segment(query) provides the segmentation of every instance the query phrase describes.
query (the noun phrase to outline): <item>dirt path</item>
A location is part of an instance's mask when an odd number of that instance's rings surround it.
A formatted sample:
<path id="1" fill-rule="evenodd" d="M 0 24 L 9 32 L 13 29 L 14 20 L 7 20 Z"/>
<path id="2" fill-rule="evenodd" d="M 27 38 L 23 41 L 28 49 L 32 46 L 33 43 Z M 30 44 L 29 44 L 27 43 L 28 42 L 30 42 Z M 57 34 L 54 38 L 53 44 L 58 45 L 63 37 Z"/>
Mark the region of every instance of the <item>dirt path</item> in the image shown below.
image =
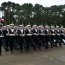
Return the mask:
<path id="1" fill-rule="evenodd" d="M 10 52 L 8 52 L 6 53 L 3 49 L 2 56 L 0 56 L 0 65 L 65 65 L 65 46 L 62 47 L 52 48 L 50 48 L 46 50 L 46 49 L 34 51 L 31 51 L 26 53 L 26 52 L 21 53 L 19 52 L 15 52 L 14 50 L 14 54 L 10 54 Z"/>

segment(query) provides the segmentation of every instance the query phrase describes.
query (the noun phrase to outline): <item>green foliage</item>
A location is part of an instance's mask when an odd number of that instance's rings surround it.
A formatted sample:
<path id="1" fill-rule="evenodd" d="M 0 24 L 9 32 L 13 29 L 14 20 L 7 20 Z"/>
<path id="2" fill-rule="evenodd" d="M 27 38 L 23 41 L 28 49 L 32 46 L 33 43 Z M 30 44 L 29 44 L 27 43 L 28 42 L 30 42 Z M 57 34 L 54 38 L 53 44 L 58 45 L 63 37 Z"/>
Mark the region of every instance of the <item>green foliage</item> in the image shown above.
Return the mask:
<path id="1" fill-rule="evenodd" d="M 43 7 L 43 6 L 39 4 L 35 4 L 33 7 L 33 4 L 29 3 L 25 3 L 21 5 L 20 5 L 17 3 L 12 2 L 8 1 L 9 2 L 3 2 L 1 5 L 0 10 L 4 10 L 5 14 L 4 18 L 5 18 L 7 22 L 5 22 L 5 24 L 9 24 L 13 22 L 15 24 L 23 24 L 21 23 L 25 24 L 25 25 L 30 23 L 31 24 L 39 24 L 37 25 L 42 24 L 44 25 L 47 24 L 52 25 L 50 24 L 56 25 L 60 25 L 61 24 L 65 26 L 65 5 L 60 5 L 58 6 L 54 5 L 50 7 Z M 17 15 L 16 19 L 15 17 L 14 19 L 14 15 Z M 11 10 L 12 8 L 12 12 Z"/>

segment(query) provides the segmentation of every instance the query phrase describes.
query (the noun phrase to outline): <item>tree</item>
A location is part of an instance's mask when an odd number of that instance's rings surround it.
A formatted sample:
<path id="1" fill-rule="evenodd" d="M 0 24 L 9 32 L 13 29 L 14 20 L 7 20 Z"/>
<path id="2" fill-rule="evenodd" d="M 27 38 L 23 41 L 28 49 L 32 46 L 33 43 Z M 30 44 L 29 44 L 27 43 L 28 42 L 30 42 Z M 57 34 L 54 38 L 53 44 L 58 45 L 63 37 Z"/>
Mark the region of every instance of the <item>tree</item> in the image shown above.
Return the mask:
<path id="1" fill-rule="evenodd" d="M 30 23 L 31 24 L 39 24 L 37 25 L 41 24 L 45 25 L 46 24 L 50 24 L 48 25 L 52 24 L 56 25 L 56 24 L 60 25 L 61 24 L 65 25 L 65 21 L 64 23 L 65 19 L 65 5 L 58 5 L 60 6 L 54 5 L 50 7 L 43 7 L 43 6 L 39 4 L 35 4 L 34 6 L 30 3 L 25 3 L 21 5 L 20 5 L 17 3 L 12 2 L 8 1 L 9 2 L 3 2 L 1 5 L 0 9 L 3 10 L 4 10 L 5 14 L 4 18 L 8 21 L 6 24 L 12 23 L 12 20 L 15 24 L 16 23 L 14 17 L 12 16 L 17 15 L 17 22 L 18 20 L 17 24 L 22 24 L 22 23 L 26 24 Z"/>
<path id="2" fill-rule="evenodd" d="M 34 4 L 36 5 L 33 7 L 34 16 L 33 19 L 36 24 L 41 24 L 43 20 L 42 21 L 43 17 L 42 14 L 43 16 L 43 6 L 38 4 Z"/>
<path id="3" fill-rule="evenodd" d="M 31 20 L 30 20 L 32 15 L 33 5 L 30 3 L 26 3 L 22 5 L 21 6 L 22 18 L 24 19 L 24 23 L 28 24 Z"/>

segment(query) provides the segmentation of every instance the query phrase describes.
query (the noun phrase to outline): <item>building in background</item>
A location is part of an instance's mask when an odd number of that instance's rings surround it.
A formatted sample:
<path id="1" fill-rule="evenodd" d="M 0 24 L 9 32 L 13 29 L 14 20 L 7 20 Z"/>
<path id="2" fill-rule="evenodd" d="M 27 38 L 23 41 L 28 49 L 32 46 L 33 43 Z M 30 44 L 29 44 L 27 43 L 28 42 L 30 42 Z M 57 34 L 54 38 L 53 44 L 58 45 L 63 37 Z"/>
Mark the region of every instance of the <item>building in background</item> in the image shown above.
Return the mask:
<path id="1" fill-rule="evenodd" d="M 4 15 L 4 11 L 0 11 L 0 23 L 4 22 L 4 18 L 3 20 Z"/>
<path id="2" fill-rule="evenodd" d="M 4 11 L 0 11 L 0 18 L 3 18 L 4 16 Z"/>

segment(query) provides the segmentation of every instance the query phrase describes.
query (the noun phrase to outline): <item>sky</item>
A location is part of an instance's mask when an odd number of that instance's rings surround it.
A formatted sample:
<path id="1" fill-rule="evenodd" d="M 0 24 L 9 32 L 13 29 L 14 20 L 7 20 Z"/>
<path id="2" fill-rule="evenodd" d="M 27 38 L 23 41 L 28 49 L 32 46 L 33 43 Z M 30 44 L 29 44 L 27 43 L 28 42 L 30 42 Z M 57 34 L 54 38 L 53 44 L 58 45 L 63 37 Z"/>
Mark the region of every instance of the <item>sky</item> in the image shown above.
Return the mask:
<path id="1" fill-rule="evenodd" d="M 65 0 L 0 0 L 0 7 L 2 3 L 5 2 L 11 1 L 12 2 L 19 3 L 21 5 L 25 3 L 32 3 L 33 5 L 37 3 L 43 5 L 45 7 L 49 7 L 53 5 L 64 5 L 65 4 Z"/>

